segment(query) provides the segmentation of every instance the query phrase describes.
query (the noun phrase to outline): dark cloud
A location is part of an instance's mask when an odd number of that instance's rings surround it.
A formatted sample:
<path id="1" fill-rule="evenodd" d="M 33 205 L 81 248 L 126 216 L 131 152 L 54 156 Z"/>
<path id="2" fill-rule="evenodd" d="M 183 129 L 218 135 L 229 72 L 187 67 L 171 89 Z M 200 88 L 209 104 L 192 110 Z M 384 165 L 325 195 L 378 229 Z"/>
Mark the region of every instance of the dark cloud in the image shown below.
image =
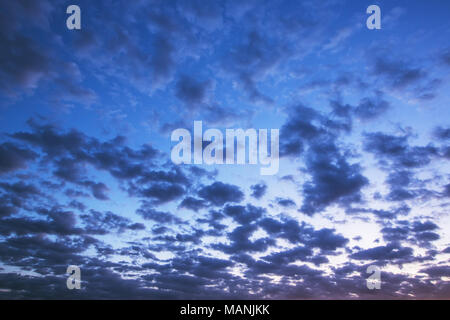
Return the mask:
<path id="1" fill-rule="evenodd" d="M 34 234 L 47 234 L 67 236 L 70 235 L 79 235 L 84 233 L 82 229 L 75 226 L 76 224 L 76 217 L 71 211 L 61 211 L 57 209 L 47 210 L 41 208 L 40 213 L 48 219 L 43 219 L 43 217 L 37 219 L 35 218 L 22 217 L 16 218 L 7 218 L 2 220 L 0 226 L 0 234 L 3 235 L 14 235 L 12 234 L 23 236 Z"/>
<path id="2" fill-rule="evenodd" d="M 50 105 L 59 107 L 66 110 L 77 104 L 89 106 L 96 102 L 97 96 L 93 90 L 84 86 L 80 70 L 75 62 L 60 58 L 57 53 L 57 49 L 62 43 L 53 33 L 49 33 L 51 25 L 53 6 L 49 1 L 43 1 L 39 7 L 28 1 L 18 1 L 13 4 L 1 4 L 2 19 L 2 28 L 0 28 L 0 45 L 5 48 L 0 54 L 0 92 L 10 98 L 17 99 L 27 94 L 33 94 L 35 90 L 49 85 L 51 89 L 45 99 Z M 47 40 L 44 47 L 41 41 L 42 37 Z M 33 35 L 28 31 L 33 27 Z"/>
<path id="3" fill-rule="evenodd" d="M 376 99 L 366 98 L 362 99 L 359 104 L 354 110 L 355 115 L 359 118 L 363 120 L 368 120 L 376 118 L 384 113 L 390 108 L 390 104 L 386 101 L 380 97 L 374 98 Z"/>
<path id="4" fill-rule="evenodd" d="M 361 169 L 357 163 L 349 165 L 346 149 L 342 150 L 335 139 L 343 129 L 329 118 L 308 107 L 300 105 L 288 110 L 290 114 L 289 120 L 281 128 L 282 143 L 280 147 L 281 154 L 285 156 L 298 156 L 304 153 L 307 173 L 311 175 L 311 180 L 304 183 L 303 188 L 304 201 L 300 211 L 306 214 L 311 215 L 324 209 L 333 203 L 347 206 L 352 203 L 361 201 L 361 189 L 368 184 L 368 180 L 360 173 Z"/>
<path id="5" fill-rule="evenodd" d="M 87 206 L 81 202 L 76 200 L 71 200 L 70 203 L 67 204 L 67 207 L 71 208 L 76 209 L 79 211 L 84 212 L 87 208 Z"/>
<path id="6" fill-rule="evenodd" d="M 382 58 L 378 58 L 375 62 L 374 69 L 375 74 L 382 76 L 391 83 L 392 86 L 397 88 L 404 87 L 410 84 L 418 81 L 422 79 L 426 76 L 426 72 L 420 68 L 411 66 L 405 62 L 401 61 L 393 61 Z"/>
<path id="7" fill-rule="evenodd" d="M 401 205 L 397 207 L 394 207 L 388 210 L 376 209 L 357 209 L 359 208 L 353 209 L 354 208 L 346 210 L 348 213 L 359 212 L 369 212 L 374 214 L 377 218 L 382 219 L 386 219 L 388 220 L 397 218 L 402 215 L 407 215 L 411 212 L 411 208 L 404 204 Z"/>
<path id="8" fill-rule="evenodd" d="M 145 202 L 144 202 L 140 208 L 135 212 L 140 215 L 145 219 L 148 220 L 152 220 L 156 222 L 161 224 L 174 223 L 181 224 L 182 220 L 174 215 L 168 212 L 159 211 L 153 208 L 151 203 Z"/>
<path id="9" fill-rule="evenodd" d="M 409 247 L 404 247 L 396 243 L 391 243 L 384 246 L 380 246 L 367 249 L 356 252 L 350 255 L 350 258 L 358 260 L 375 260 L 379 262 L 384 262 L 388 261 L 392 263 L 402 263 L 412 259 L 413 257 L 413 249 Z"/>
<path id="10" fill-rule="evenodd" d="M 235 228 L 233 231 L 228 234 L 228 238 L 231 243 L 229 244 L 225 244 L 221 243 L 212 245 L 212 248 L 222 251 L 228 254 L 237 254 L 245 252 L 262 252 L 266 251 L 269 247 L 275 245 L 275 240 L 272 238 L 260 238 L 254 241 L 249 240 L 253 234 L 253 233 L 257 231 L 258 227 L 256 224 L 247 224 Z"/>
<path id="11" fill-rule="evenodd" d="M 413 224 L 412 229 L 414 232 L 418 232 L 431 231 L 438 229 L 438 226 L 434 223 L 431 221 L 419 222 L 421 221 L 415 221 Z"/>
<path id="12" fill-rule="evenodd" d="M 245 196 L 238 186 L 227 184 L 220 182 L 215 182 L 208 186 L 202 187 L 198 192 L 198 196 L 215 206 L 221 206 L 226 203 L 241 202 Z"/>
<path id="13" fill-rule="evenodd" d="M 447 49 L 442 55 L 441 57 L 443 62 L 448 65 L 450 65 L 450 49 Z"/>
<path id="14" fill-rule="evenodd" d="M 10 3 L 2 3 L 0 6 L 0 44 L 3 49 L 0 54 L 0 90 L 4 93 L 11 95 L 19 94 L 18 89 L 28 89 L 35 88 L 42 79 L 49 75 L 51 60 L 48 51 L 39 46 L 37 42 L 32 38 L 23 34 L 21 29 L 27 24 L 41 31 L 48 28 L 50 15 L 53 8 L 51 4 L 47 1 L 43 1 L 41 6 L 28 1 L 17 1 Z"/>
<path id="15" fill-rule="evenodd" d="M 165 203 L 181 198 L 185 193 L 185 191 L 183 187 L 179 185 L 168 183 L 156 183 L 152 184 L 148 187 L 143 187 L 136 191 L 142 197 L 151 199 L 153 203 L 157 205 Z"/>
<path id="16" fill-rule="evenodd" d="M 193 198 L 195 197 L 187 197 L 180 203 L 179 208 L 184 208 L 197 212 L 202 209 L 205 208 L 207 208 L 207 202 L 204 201 L 204 200 Z"/>
<path id="17" fill-rule="evenodd" d="M 437 127 L 434 131 L 434 136 L 438 139 L 443 141 L 450 140 L 450 128 Z"/>
<path id="18" fill-rule="evenodd" d="M 381 160 L 389 160 L 402 167 L 413 168 L 422 167 L 430 163 L 433 157 L 437 155 L 438 151 L 434 146 L 430 144 L 426 146 L 410 146 L 408 143 L 409 136 L 406 135 L 402 136 L 395 136 L 386 134 L 381 132 L 369 133 L 365 134 L 366 142 L 364 147 L 366 151 L 373 153 Z"/>
<path id="19" fill-rule="evenodd" d="M 152 239 L 155 241 L 161 241 L 168 245 L 180 244 L 187 245 L 190 243 L 197 245 L 203 244 L 202 243 L 201 238 L 206 235 L 208 234 L 202 230 L 198 229 L 192 229 L 194 230 L 190 233 L 178 233 L 174 235 L 165 235 L 157 236 Z M 171 249 L 168 250 L 172 251 Z"/>
<path id="20" fill-rule="evenodd" d="M 180 10 L 186 13 L 186 17 L 191 21 L 201 26 L 206 29 L 213 29 L 221 24 L 223 12 L 223 8 L 221 3 L 214 2 L 206 3 L 200 0 L 194 0 L 192 1 L 179 3 Z"/>
<path id="21" fill-rule="evenodd" d="M 296 220 L 285 218 L 282 222 L 271 218 L 264 218 L 258 224 L 270 235 L 285 239 L 294 244 L 302 243 L 309 248 L 318 248 L 324 251 L 334 251 L 338 248 L 344 247 L 348 243 L 348 239 L 334 232 L 336 230 L 324 228 L 319 230 L 316 230 L 312 227 L 304 223 L 300 225 Z"/>
<path id="22" fill-rule="evenodd" d="M 380 230 L 383 235 L 383 239 L 388 242 L 394 243 L 398 243 L 401 241 L 406 241 L 412 244 L 418 244 L 422 247 L 431 248 L 431 242 L 440 239 L 440 236 L 436 233 L 431 231 L 438 230 L 438 226 L 431 221 L 427 221 L 423 222 L 419 221 L 415 221 L 411 223 L 406 220 L 400 220 L 395 223 L 389 222 L 385 222 L 385 227 Z"/>
<path id="23" fill-rule="evenodd" d="M 17 132 L 10 137 L 25 142 L 41 149 L 47 157 L 42 160 L 47 163 L 51 159 L 56 168 L 54 172 L 55 176 L 83 187 L 89 187 L 92 191 L 94 197 L 100 200 L 108 200 L 106 193 L 108 188 L 104 183 L 85 180 L 85 171 L 84 164 L 89 164 L 95 168 L 109 172 L 113 177 L 128 184 L 128 193 L 152 200 L 156 205 L 178 199 L 185 194 L 185 187 L 188 183 L 188 179 L 179 167 L 170 166 L 168 170 L 155 169 L 160 157 L 160 152 L 148 145 L 143 145 L 139 150 L 134 150 L 124 145 L 125 137 L 118 136 L 110 141 L 102 142 L 94 138 L 89 137 L 75 130 L 67 132 L 58 132 L 56 127 L 45 125 L 39 125 L 30 120 L 31 132 Z"/>
<path id="24" fill-rule="evenodd" d="M 448 185 L 444 186 L 444 190 L 443 195 L 447 197 L 450 197 L 450 184 L 446 184 Z"/>
<path id="25" fill-rule="evenodd" d="M 0 43 L 3 49 L 0 55 L 0 90 L 8 95 L 18 95 L 17 88 L 28 89 L 34 89 L 43 78 L 49 76 L 50 71 L 51 59 L 32 39 L 19 35 L 14 37 L 10 37 L 2 32 L 0 32 Z"/>
<path id="26" fill-rule="evenodd" d="M 281 206 L 286 208 L 291 207 L 296 207 L 296 203 L 291 199 L 287 198 L 276 198 L 276 203 Z"/>
<path id="27" fill-rule="evenodd" d="M 4 143 L 0 145 L 0 174 L 2 174 L 19 169 L 25 168 L 28 162 L 37 158 L 37 154 L 31 150 L 21 148 L 10 143 Z"/>
<path id="28" fill-rule="evenodd" d="M 331 229 L 324 228 L 311 233 L 311 238 L 307 240 L 306 244 L 310 246 L 318 248 L 324 251 L 333 251 L 338 248 L 343 247 L 348 243 L 348 239 L 347 239 L 341 235 L 335 234 L 335 230 Z"/>
<path id="29" fill-rule="evenodd" d="M 5 191 L 10 194 L 12 193 L 16 196 L 23 198 L 28 198 L 40 194 L 40 192 L 35 185 L 31 184 L 28 184 L 22 181 L 18 181 L 20 182 L 12 183 L 0 183 L 0 187 Z"/>
<path id="30" fill-rule="evenodd" d="M 267 185 L 264 183 L 257 183 L 259 184 L 252 185 L 250 188 L 252 192 L 251 195 L 253 197 L 256 199 L 260 199 L 263 197 L 267 190 Z"/>
<path id="31" fill-rule="evenodd" d="M 417 197 L 417 195 L 414 191 L 410 191 L 402 188 L 397 188 L 399 189 L 394 189 L 390 191 L 386 198 L 387 200 L 392 201 L 402 201 L 409 200 L 413 199 Z"/>
<path id="32" fill-rule="evenodd" d="M 81 237 L 77 237 L 71 238 L 67 237 L 52 239 L 44 235 L 34 235 L 30 236 L 21 236 L 9 238 L 2 242 L 0 246 L 0 259 L 7 264 L 20 266 L 26 269 L 31 270 L 44 276 L 50 276 L 54 274 L 64 274 L 67 266 L 72 264 L 77 265 L 82 265 L 86 259 L 80 255 L 90 246 L 95 244 L 95 240 L 91 238 Z"/>
<path id="33" fill-rule="evenodd" d="M 421 100 L 428 100 L 433 99 L 436 95 L 436 91 L 442 83 L 442 80 L 434 78 L 430 78 L 429 72 L 426 71 L 425 67 L 416 64 L 404 58 L 384 58 L 391 55 L 384 53 L 383 57 L 379 56 L 374 59 L 373 68 L 373 73 L 384 81 L 392 88 L 398 90 L 411 90 L 411 93 Z"/>
<path id="34" fill-rule="evenodd" d="M 208 81 L 202 82 L 196 80 L 188 76 L 182 76 L 176 85 L 176 96 L 181 100 L 190 105 L 193 105 L 201 103 L 204 101 L 207 88 L 208 90 L 209 83 Z"/>
<path id="35" fill-rule="evenodd" d="M 91 190 L 92 188 L 92 193 L 95 198 L 101 200 L 108 200 L 109 198 L 106 194 L 107 191 L 109 190 L 107 186 L 103 183 L 99 182 L 100 183 L 94 183 L 90 184 Z"/>
<path id="36" fill-rule="evenodd" d="M 402 201 L 423 198 L 429 198 L 438 196 L 433 191 L 426 189 L 426 183 L 415 177 L 415 169 L 424 167 L 430 164 L 435 158 L 439 157 L 439 150 L 431 143 L 425 146 L 412 146 L 408 143 L 409 135 L 396 136 L 378 132 L 376 133 L 369 133 L 365 134 L 365 142 L 364 149 L 369 152 L 375 155 L 383 169 L 389 172 L 386 182 L 390 188 L 390 192 L 385 196 L 388 201 Z"/>
<path id="37" fill-rule="evenodd" d="M 324 134 L 326 131 L 317 124 L 319 122 L 323 119 L 319 113 L 312 109 L 301 105 L 295 107 L 288 121 L 282 126 L 280 133 L 281 139 L 280 151 L 281 155 L 288 156 L 298 156 L 304 149 L 305 140 L 312 140 Z"/>
<path id="38" fill-rule="evenodd" d="M 91 209 L 89 212 L 80 216 L 86 233 L 91 234 L 95 234 L 104 235 L 112 232 L 116 232 L 121 233 L 127 230 L 143 230 L 142 225 L 133 223 L 128 219 L 113 213 L 109 211 L 103 212 Z"/>
<path id="39" fill-rule="evenodd" d="M 317 277 L 322 273 L 320 270 L 316 270 L 304 265 L 299 266 L 295 265 L 281 265 L 277 264 L 265 263 L 261 261 L 257 261 L 250 269 L 248 273 L 263 274 L 271 274 L 278 275 L 284 277 L 288 277 L 294 279 L 301 279 L 314 277 L 321 278 Z"/>
<path id="40" fill-rule="evenodd" d="M 2 203 L 0 206 L 0 217 L 4 217 L 9 216 L 13 214 L 18 212 L 18 209 L 14 206 L 12 206 L 8 204 Z M 4 200 L 3 198 L 2 200 Z"/>
<path id="41" fill-rule="evenodd" d="M 405 240 L 409 237 L 410 233 L 410 229 L 406 226 L 402 226 L 398 227 L 386 227 L 381 230 L 381 232 L 383 235 L 383 239 L 390 242 L 393 241 L 400 241 Z"/>
<path id="42" fill-rule="evenodd" d="M 250 31 L 244 42 L 231 49 L 230 54 L 227 54 L 223 64 L 223 69 L 227 72 L 231 73 L 236 76 L 239 80 L 243 88 L 251 100 L 256 101 L 262 101 L 267 103 L 271 103 L 273 99 L 263 94 L 257 87 L 258 80 L 264 78 L 268 72 L 278 64 L 283 57 L 284 53 L 282 47 L 272 45 L 267 38 L 255 31 Z"/>
<path id="43" fill-rule="evenodd" d="M 303 185 L 304 202 L 300 210 L 309 215 L 319 212 L 332 203 L 335 202 L 345 206 L 351 203 L 361 201 L 361 189 L 368 184 L 368 180 L 360 173 L 361 169 L 358 164 L 349 164 L 344 156 L 338 151 L 336 145 L 325 142 L 313 146 L 311 151 L 306 158 L 307 167 L 312 176 L 312 180 Z"/>
<path id="44" fill-rule="evenodd" d="M 249 224 L 261 218 L 266 211 L 264 208 L 258 207 L 253 206 L 249 204 L 245 206 L 235 205 L 227 205 L 223 210 L 223 214 L 226 216 L 232 217 L 237 223 L 242 224 Z"/>
<path id="45" fill-rule="evenodd" d="M 159 30 L 152 34 L 148 43 L 149 47 L 144 47 L 129 30 L 123 29 L 121 23 L 128 23 L 119 15 L 114 15 L 114 22 L 110 27 L 113 32 L 103 37 L 102 41 L 95 46 L 88 56 L 95 61 L 98 68 L 104 65 L 105 51 L 109 56 L 108 58 L 114 61 L 114 68 L 109 67 L 108 75 L 120 78 L 125 77 L 139 90 L 147 93 L 166 85 L 172 78 L 176 64 L 174 57 L 177 51 L 170 36 L 163 30 Z M 82 56 L 86 54 L 85 47 L 80 47 Z M 96 19 L 90 19 L 93 25 L 102 21 L 96 21 Z M 132 11 L 138 9 L 132 5 L 130 9 Z M 104 50 L 98 51 L 99 47 Z"/>
<path id="46" fill-rule="evenodd" d="M 173 71 L 175 64 L 173 56 L 174 49 L 173 45 L 169 41 L 162 33 L 156 37 L 154 44 L 154 53 L 150 60 L 150 66 L 153 71 L 153 78 L 156 83 L 158 83 L 167 79 Z"/>
<path id="47" fill-rule="evenodd" d="M 389 110 L 391 107 L 390 103 L 383 99 L 384 95 L 382 91 L 377 90 L 372 97 L 368 97 L 362 98 L 356 106 L 342 103 L 339 99 L 330 100 L 330 105 L 332 109 L 331 116 L 341 120 L 328 121 L 328 126 L 337 128 L 345 132 L 351 132 L 353 125 L 353 117 L 364 121 L 368 121 L 377 118 Z"/>
<path id="48" fill-rule="evenodd" d="M 431 232 L 421 232 L 416 235 L 416 239 L 420 242 L 426 242 L 435 241 L 440 239 L 440 237 L 437 233 Z"/>
<path id="49" fill-rule="evenodd" d="M 292 249 L 271 254 L 262 258 L 263 259 L 268 262 L 275 265 L 279 265 L 288 264 L 297 261 L 309 261 L 313 253 L 310 248 L 302 247 L 297 247 Z"/>
<path id="50" fill-rule="evenodd" d="M 450 277 L 450 266 L 434 266 L 432 267 L 431 267 L 420 270 L 420 272 L 425 273 L 434 278 L 446 277 Z"/>
<path id="51" fill-rule="evenodd" d="M 226 230 L 227 226 L 227 225 L 221 223 L 221 222 L 225 217 L 224 213 L 220 211 L 212 210 L 210 210 L 206 218 L 200 218 L 196 220 L 196 222 L 201 223 L 203 223 L 209 225 L 216 233 L 216 235 L 222 235 L 224 230 Z"/>
<path id="52" fill-rule="evenodd" d="M 270 235 L 275 236 L 286 239 L 293 243 L 297 243 L 302 241 L 302 235 L 304 232 L 304 225 L 300 226 L 297 221 L 290 219 L 281 222 L 272 218 L 266 217 L 259 222 L 259 224 L 263 230 L 264 230 Z"/>

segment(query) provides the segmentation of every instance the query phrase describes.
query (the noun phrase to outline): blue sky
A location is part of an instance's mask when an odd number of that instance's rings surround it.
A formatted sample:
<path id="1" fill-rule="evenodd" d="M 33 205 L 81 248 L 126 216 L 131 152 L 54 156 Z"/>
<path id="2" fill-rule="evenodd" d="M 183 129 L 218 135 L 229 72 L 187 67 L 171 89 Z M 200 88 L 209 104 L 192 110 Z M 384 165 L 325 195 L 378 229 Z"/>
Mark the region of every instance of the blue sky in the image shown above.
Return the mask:
<path id="1" fill-rule="evenodd" d="M 81 10 L 81 30 L 66 29 L 66 8 L 72 1 L 3 1 L 0 7 L 0 126 L 0 298 L 170 298 L 260 298 L 285 299 L 326 298 L 359 299 L 450 298 L 449 136 L 450 4 L 443 1 L 225 1 L 76 1 Z M 192 130 L 194 121 L 202 121 L 204 128 L 280 129 L 280 169 L 276 176 L 261 176 L 256 165 L 176 165 L 171 162 L 171 132 L 178 127 Z M 79 265 L 82 271 L 82 290 L 67 290 L 65 271 L 68 265 Z M 372 264 L 381 268 L 382 283 L 380 291 L 366 288 L 367 268 Z M 374 3 L 381 8 L 381 30 L 368 30 L 366 8 Z"/>

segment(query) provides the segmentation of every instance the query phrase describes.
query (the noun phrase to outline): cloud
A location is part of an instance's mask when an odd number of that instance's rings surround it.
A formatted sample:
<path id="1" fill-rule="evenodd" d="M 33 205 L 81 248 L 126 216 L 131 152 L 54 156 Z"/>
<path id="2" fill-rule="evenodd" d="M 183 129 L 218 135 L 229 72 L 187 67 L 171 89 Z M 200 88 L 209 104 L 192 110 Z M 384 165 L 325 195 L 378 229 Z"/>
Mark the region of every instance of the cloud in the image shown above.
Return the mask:
<path id="1" fill-rule="evenodd" d="M 19 36 L 9 38 L 2 32 L 0 32 L 0 41 L 1 45 L 4 49 L 0 54 L 0 90 L 8 95 L 14 96 L 18 94 L 17 88 L 28 89 L 33 89 L 37 87 L 39 82 L 50 75 L 51 58 L 45 54 L 45 51 L 40 49 L 30 38 Z"/>
<path id="2" fill-rule="evenodd" d="M 376 118 L 384 113 L 390 108 L 390 104 L 386 101 L 378 97 L 374 99 L 366 98 L 362 99 L 359 104 L 354 110 L 355 115 L 359 118 L 363 120 L 368 120 Z"/>
<path id="3" fill-rule="evenodd" d="M 142 187 L 136 192 L 142 197 L 151 199 L 153 203 L 157 205 L 165 203 L 181 198 L 185 194 L 185 190 L 182 186 L 165 182 L 161 183 L 154 183 L 147 187 Z"/>
<path id="4" fill-rule="evenodd" d="M 292 207 L 296 207 L 296 203 L 291 199 L 287 198 L 276 198 L 276 200 L 277 204 L 283 207 L 287 208 Z"/>
<path id="5" fill-rule="evenodd" d="M 307 261 L 313 254 L 312 250 L 308 248 L 304 247 L 297 247 L 292 249 L 271 254 L 263 257 L 264 260 L 271 263 L 271 264 L 278 265 L 288 264 L 297 261 Z M 276 266 L 271 266 L 274 267 Z"/>
<path id="6" fill-rule="evenodd" d="M 11 135 L 12 138 L 29 144 L 40 149 L 46 156 L 41 161 L 47 164 L 50 159 L 56 168 L 54 172 L 55 176 L 80 186 L 89 187 L 92 191 L 94 197 L 100 200 L 108 200 L 105 192 L 109 189 L 104 183 L 91 181 L 85 178 L 85 163 L 97 169 L 107 171 L 119 181 L 128 182 L 128 193 L 152 200 L 157 205 L 178 199 L 185 194 L 185 186 L 190 182 L 181 169 L 173 166 L 167 171 L 155 169 L 161 155 L 157 150 L 148 145 L 143 145 L 139 150 L 134 150 L 124 145 L 125 137 L 118 136 L 110 141 L 102 142 L 94 138 L 89 137 L 75 130 L 67 132 L 58 132 L 56 127 L 45 125 L 39 125 L 30 120 L 31 132 L 18 132 Z"/>
<path id="7" fill-rule="evenodd" d="M 337 149 L 335 145 L 328 142 L 325 142 L 312 146 L 312 152 L 307 155 L 306 161 L 308 169 L 311 173 L 313 179 L 309 182 L 306 182 L 303 186 L 304 201 L 300 210 L 306 214 L 311 215 L 322 210 L 327 206 L 334 202 L 338 203 L 345 206 L 351 203 L 361 201 L 361 189 L 368 184 L 368 180 L 360 173 L 361 169 L 358 164 L 349 164 L 343 155 Z"/>
<path id="8" fill-rule="evenodd" d="M 270 43 L 268 39 L 256 31 L 250 31 L 247 35 L 246 39 L 235 47 L 230 49 L 230 53 L 225 56 L 222 68 L 227 72 L 233 74 L 238 79 L 249 98 L 253 101 L 260 101 L 271 104 L 274 100 L 261 92 L 257 87 L 257 83 L 259 79 L 263 79 L 271 70 L 276 67 L 283 57 L 284 54 L 281 45 L 275 46 Z"/>
<path id="9" fill-rule="evenodd" d="M 432 231 L 438 229 L 438 226 L 434 223 L 431 221 L 422 222 L 418 221 L 415 221 L 413 225 L 413 231 L 416 232 Z"/>
<path id="10" fill-rule="evenodd" d="M 220 182 L 215 182 L 208 186 L 202 187 L 198 192 L 198 196 L 203 199 L 209 202 L 215 206 L 221 206 L 226 203 L 241 202 L 245 196 L 238 186 L 227 184 Z"/>
<path id="11" fill-rule="evenodd" d="M 249 204 L 245 206 L 235 205 L 226 205 L 223 210 L 223 214 L 226 216 L 232 217 L 237 223 L 245 225 L 245 224 L 249 224 L 253 222 L 258 220 L 267 211 L 263 208 L 253 206 Z"/>
<path id="12" fill-rule="evenodd" d="M 50 75 L 52 62 L 48 51 L 43 48 L 32 38 L 24 34 L 22 30 L 25 24 L 31 26 L 40 31 L 48 29 L 50 14 L 54 7 L 48 1 L 44 1 L 38 6 L 33 3 L 19 1 L 12 3 L 2 3 L 0 6 L 1 15 L 0 32 L 0 44 L 3 49 L 0 54 L 0 91 L 5 94 L 11 96 L 15 96 L 19 94 L 21 90 L 33 89 L 37 87 L 39 82 L 44 78 Z"/>
<path id="13" fill-rule="evenodd" d="M 267 190 L 267 185 L 264 183 L 260 183 L 253 185 L 250 187 L 252 192 L 251 195 L 253 197 L 256 199 L 260 199 L 263 197 Z"/>
<path id="14" fill-rule="evenodd" d="M 427 248 L 431 247 L 431 242 L 440 239 L 440 236 L 436 233 L 431 231 L 438 230 L 438 226 L 431 221 L 415 221 L 410 223 L 406 220 L 397 221 L 397 225 L 392 222 L 385 222 L 386 227 L 382 228 L 381 232 L 385 241 L 394 243 L 402 241 L 406 241 L 412 244 L 418 244 L 422 247 L 426 247 Z"/>
<path id="15" fill-rule="evenodd" d="M 0 186 L 6 193 L 13 194 L 18 197 L 23 198 L 27 198 L 35 196 L 40 194 L 40 192 L 35 185 L 31 184 L 28 184 L 22 181 L 18 181 L 20 182 L 12 183 L 0 183 Z"/>
<path id="16" fill-rule="evenodd" d="M 366 141 L 364 146 L 365 150 L 374 154 L 380 159 L 390 160 L 400 167 L 415 168 L 422 167 L 430 163 L 433 157 L 437 155 L 438 150 L 434 146 L 430 144 L 426 146 L 410 146 L 408 143 L 408 136 L 395 136 L 379 132 L 374 133 L 368 133 L 365 135 Z"/>
<path id="17" fill-rule="evenodd" d="M 431 267 L 420 270 L 421 273 L 425 273 L 432 277 L 437 278 L 446 277 L 450 277 L 450 267 L 448 266 L 434 266 L 432 267 Z"/>
<path id="18" fill-rule="evenodd" d="M 108 200 L 109 198 L 106 194 L 106 193 L 109 189 L 108 188 L 105 184 L 100 182 L 98 183 L 94 183 L 96 182 L 92 183 L 89 183 L 90 186 L 92 191 L 93 196 L 97 199 L 102 200 Z"/>
<path id="19" fill-rule="evenodd" d="M 193 105 L 198 104 L 203 102 L 205 98 L 206 92 L 209 86 L 209 81 L 201 82 L 197 80 L 185 75 L 180 78 L 176 85 L 176 91 L 175 95 L 182 101 L 189 105 Z"/>
<path id="20" fill-rule="evenodd" d="M 184 208 L 197 212 L 202 209 L 208 207 L 206 202 L 203 200 L 194 198 L 189 196 L 190 197 L 187 197 L 180 203 L 179 208 Z"/>
<path id="21" fill-rule="evenodd" d="M 435 98 L 437 89 L 441 86 L 442 80 L 438 78 L 432 78 L 429 72 L 424 69 L 426 68 L 415 64 L 406 59 L 398 58 L 385 58 L 390 55 L 385 52 L 382 56 L 375 57 L 372 68 L 374 75 L 379 77 L 383 81 L 387 83 L 392 90 L 402 90 L 412 95 L 420 100 L 431 100 Z"/>
<path id="22" fill-rule="evenodd" d="M 436 127 L 434 131 L 434 136 L 438 139 L 443 141 L 450 140 L 450 128 Z"/>
<path id="23" fill-rule="evenodd" d="M 142 225 L 133 223 L 128 219 L 113 213 L 109 211 L 105 212 L 102 212 L 91 209 L 88 214 L 83 214 L 80 216 L 85 227 L 85 231 L 89 234 L 98 234 L 102 235 L 107 234 L 112 232 L 116 232 L 121 233 L 128 229 L 131 230 L 139 230 L 143 229 Z"/>
<path id="24" fill-rule="evenodd" d="M 294 108 L 291 113 L 291 117 L 289 119 L 282 127 L 280 131 L 280 136 L 284 139 L 281 139 L 280 152 L 282 156 L 298 156 L 304 149 L 305 140 L 311 140 L 323 135 L 325 131 L 317 123 L 323 119 L 320 114 L 311 108 L 300 105 Z"/>
<path id="25" fill-rule="evenodd" d="M 31 150 L 21 148 L 10 143 L 4 143 L 0 145 L 0 174 L 4 174 L 19 169 L 26 168 L 28 161 L 33 160 L 37 158 L 37 154 Z"/>
<path id="26" fill-rule="evenodd" d="M 427 73 L 419 67 L 412 66 L 405 61 L 388 59 L 382 57 L 378 57 L 375 61 L 373 70 L 375 74 L 380 76 L 390 83 L 391 86 L 395 88 L 403 88 L 407 86 L 418 82 L 426 78 Z"/>
<path id="27" fill-rule="evenodd" d="M 324 251 L 334 251 L 339 248 L 343 247 L 348 243 L 348 239 L 347 239 L 341 235 L 335 233 L 335 230 L 325 228 L 317 230 L 303 222 L 301 225 L 295 220 L 286 218 L 282 221 L 280 221 L 267 217 L 260 220 L 259 225 L 270 235 L 285 239 L 294 244 L 302 243 L 309 248 L 318 248 Z"/>
<path id="28" fill-rule="evenodd" d="M 212 245 L 212 248 L 223 252 L 232 255 L 245 252 L 262 252 L 266 251 L 269 247 L 275 245 L 275 240 L 272 238 L 260 238 L 253 241 L 249 240 L 254 232 L 256 232 L 258 228 L 256 224 L 248 224 L 236 227 L 233 231 L 228 234 L 228 238 L 231 244 L 225 244 L 221 243 Z"/>
<path id="29" fill-rule="evenodd" d="M 83 229 L 76 227 L 76 219 L 74 214 L 69 211 L 63 211 L 56 209 L 46 210 L 48 209 L 40 209 L 41 219 L 36 219 L 25 217 L 3 219 L 0 228 L 0 234 L 4 236 L 13 235 L 13 234 L 21 236 L 44 234 L 67 236 L 70 235 L 79 235 L 83 234 Z M 46 217 L 48 219 L 42 219 L 42 216 Z"/>
<path id="30" fill-rule="evenodd" d="M 389 220 L 397 218 L 402 215 L 404 216 L 409 214 L 411 210 L 411 208 L 405 204 L 401 204 L 400 206 L 393 207 L 389 209 L 385 210 L 381 209 L 356 208 L 356 207 L 346 209 L 346 212 L 350 214 L 359 213 L 370 213 L 374 214 L 377 218 L 381 219 L 385 219 Z"/>
<path id="31" fill-rule="evenodd" d="M 443 63 L 448 64 L 446 65 L 450 65 L 450 49 L 448 49 L 442 54 L 441 58 Z"/>
<path id="32" fill-rule="evenodd" d="M 450 184 L 447 184 L 444 188 L 444 190 L 443 195 L 447 197 L 450 197 Z"/>
<path id="33" fill-rule="evenodd" d="M 313 247 L 319 248 L 324 251 L 333 251 L 338 248 L 343 247 L 348 243 L 348 239 L 340 235 L 335 234 L 335 230 L 325 228 L 312 232 L 311 239 L 307 240 L 306 244 Z"/>
<path id="34" fill-rule="evenodd" d="M 409 260 L 413 259 L 413 249 L 409 247 L 403 247 L 397 243 L 391 243 L 384 246 L 380 246 L 367 249 L 356 252 L 350 255 L 350 258 L 358 260 L 375 260 L 380 262 L 384 262 L 389 261 L 393 263 L 402 263 Z"/>
<path id="35" fill-rule="evenodd" d="M 366 133 L 364 148 L 367 152 L 374 154 L 378 160 L 380 167 L 389 172 L 386 182 L 390 188 L 390 192 L 385 196 L 388 201 L 402 201 L 421 198 L 430 198 L 439 196 L 432 191 L 425 188 L 425 182 L 415 177 L 415 169 L 424 167 L 428 165 L 435 159 L 439 157 L 439 149 L 431 143 L 425 146 L 411 146 L 408 141 L 410 135 L 395 136 L 380 132 L 374 133 Z"/>
<path id="36" fill-rule="evenodd" d="M 144 202 L 141 206 L 136 212 L 138 214 L 147 220 L 152 220 L 158 223 L 163 224 L 173 224 L 171 223 L 181 224 L 182 220 L 174 215 L 168 212 L 159 211 L 154 209 L 152 206 L 152 204 L 148 202 Z"/>

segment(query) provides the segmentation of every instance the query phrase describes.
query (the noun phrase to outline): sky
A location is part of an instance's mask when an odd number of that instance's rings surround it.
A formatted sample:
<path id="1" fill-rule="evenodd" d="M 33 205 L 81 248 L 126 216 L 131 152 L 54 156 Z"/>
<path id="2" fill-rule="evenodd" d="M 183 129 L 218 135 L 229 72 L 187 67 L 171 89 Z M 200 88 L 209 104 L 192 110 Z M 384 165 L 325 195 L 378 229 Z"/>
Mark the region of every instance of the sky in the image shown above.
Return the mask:
<path id="1" fill-rule="evenodd" d="M 0 2 L 0 299 L 450 299 L 450 106 L 450 2 L 433 0 L 387 1 L 364 0 L 284 1 L 273 0 L 97 1 L 19 0 Z M 260 175 L 260 164 L 175 164 L 171 158 L 171 133 L 179 127 L 193 132 L 194 121 L 202 121 L 203 129 L 279 129 L 279 171 L 273 175 Z M 68 30 L 66 8 L 75 3 L 81 10 L 81 29 Z M 81 269 L 81 289 L 67 289 L 67 266 L 75 265 Z M 381 11 L 381 29 L 368 29 L 366 8 L 377 4 Z M 367 288 L 368 266 L 380 268 L 380 289 Z"/>

